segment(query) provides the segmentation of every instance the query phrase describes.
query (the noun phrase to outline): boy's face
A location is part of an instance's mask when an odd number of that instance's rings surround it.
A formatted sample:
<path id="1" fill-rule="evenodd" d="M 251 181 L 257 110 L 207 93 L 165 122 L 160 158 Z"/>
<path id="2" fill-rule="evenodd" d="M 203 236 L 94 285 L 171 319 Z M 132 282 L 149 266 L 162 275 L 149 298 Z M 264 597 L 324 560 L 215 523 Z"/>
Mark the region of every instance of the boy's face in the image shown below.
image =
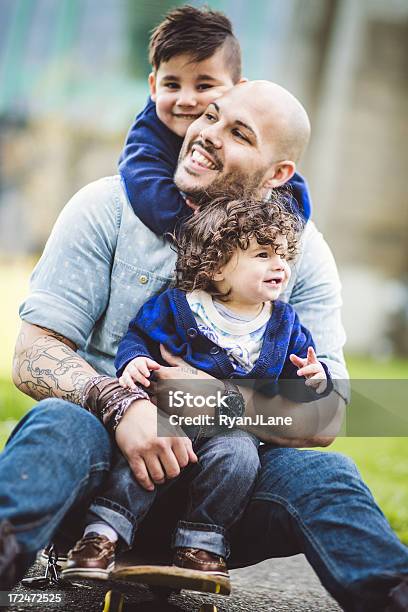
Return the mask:
<path id="1" fill-rule="evenodd" d="M 283 237 L 276 239 L 279 246 L 276 253 L 273 245 L 259 245 L 255 238 L 251 238 L 247 250 L 237 249 L 233 256 L 214 277 L 215 285 L 223 292 L 231 290 L 228 300 L 234 306 L 243 308 L 258 305 L 264 302 L 276 300 L 286 287 L 291 274 L 289 265 L 286 259 L 287 247 L 287 240 Z"/>
<path id="2" fill-rule="evenodd" d="M 149 77 L 149 84 L 151 96 L 156 105 L 157 114 L 160 120 L 172 131 L 180 137 L 184 137 L 188 127 L 202 114 L 210 103 L 218 98 L 235 85 L 224 61 L 224 51 L 222 47 L 209 58 L 200 62 L 192 62 L 190 54 L 177 55 L 166 62 L 161 63 L 156 73 L 151 73 Z"/>

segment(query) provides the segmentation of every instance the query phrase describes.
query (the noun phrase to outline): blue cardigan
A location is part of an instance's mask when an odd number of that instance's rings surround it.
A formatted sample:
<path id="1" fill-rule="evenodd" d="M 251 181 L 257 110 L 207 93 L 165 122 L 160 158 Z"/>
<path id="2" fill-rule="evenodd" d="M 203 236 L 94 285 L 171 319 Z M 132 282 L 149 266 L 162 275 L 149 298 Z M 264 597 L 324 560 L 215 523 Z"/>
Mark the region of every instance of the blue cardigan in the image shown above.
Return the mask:
<path id="1" fill-rule="evenodd" d="M 267 324 L 260 354 L 252 370 L 246 374 L 236 372 L 226 351 L 217 345 L 201 333 L 188 303 L 185 292 L 175 288 L 171 288 L 147 301 L 130 323 L 128 330 L 119 345 L 115 361 L 118 378 L 130 361 L 139 356 L 149 357 L 163 365 L 169 365 L 162 359 L 159 345 L 162 344 L 174 355 L 182 357 L 187 363 L 219 379 L 268 379 L 270 385 L 267 394 L 272 395 L 283 391 L 285 396 L 298 401 L 311 401 L 325 396 L 332 391 L 332 381 L 326 365 L 323 364 L 328 380 L 327 390 L 318 396 L 314 390 L 304 385 L 304 380 L 296 375 L 297 369 L 288 358 L 292 352 L 302 358 L 306 357 L 308 346 L 315 347 L 311 334 L 300 322 L 298 316 L 290 305 L 279 300 L 275 301 L 271 316 Z M 277 384 L 278 379 L 283 380 L 291 379 L 292 383 Z"/>
<path id="2" fill-rule="evenodd" d="M 175 184 L 173 179 L 183 139 L 177 136 L 162 123 L 156 113 L 155 103 L 149 98 L 145 108 L 137 116 L 128 134 L 125 146 L 119 161 L 119 172 L 123 181 L 128 198 L 135 213 L 147 227 L 157 234 L 162 235 L 167 232 L 173 232 L 178 222 L 188 218 L 192 213 Z M 311 214 L 311 204 L 306 181 L 296 173 L 288 183 L 292 190 L 292 205 L 301 212 L 306 221 Z"/>

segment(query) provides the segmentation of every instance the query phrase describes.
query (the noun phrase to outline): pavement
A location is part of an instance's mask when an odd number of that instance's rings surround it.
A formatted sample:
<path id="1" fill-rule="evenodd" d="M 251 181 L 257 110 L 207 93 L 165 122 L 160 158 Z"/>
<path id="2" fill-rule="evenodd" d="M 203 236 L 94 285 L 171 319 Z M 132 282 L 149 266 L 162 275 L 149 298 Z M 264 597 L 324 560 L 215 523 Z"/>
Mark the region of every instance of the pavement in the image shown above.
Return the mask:
<path id="1" fill-rule="evenodd" d="M 125 594 L 125 604 L 123 612 L 198 612 L 203 603 L 214 603 L 220 612 L 340 612 L 341 609 L 322 587 L 318 579 L 302 554 L 290 558 L 269 560 L 248 568 L 231 571 L 233 589 L 230 597 L 224 597 L 183 592 L 179 595 L 172 595 L 168 602 L 155 600 L 149 590 L 144 586 L 124 584 L 122 590 Z M 102 612 L 105 592 L 114 585 L 100 582 L 94 583 L 88 581 L 62 590 L 58 587 L 48 588 L 43 591 L 30 591 L 19 585 L 12 592 L 19 594 L 41 593 L 54 594 L 61 593 L 62 603 L 43 603 L 25 605 L 15 604 L 6 609 L 15 612 L 78 612 Z M 41 575 L 43 568 L 35 564 L 26 575 Z"/>

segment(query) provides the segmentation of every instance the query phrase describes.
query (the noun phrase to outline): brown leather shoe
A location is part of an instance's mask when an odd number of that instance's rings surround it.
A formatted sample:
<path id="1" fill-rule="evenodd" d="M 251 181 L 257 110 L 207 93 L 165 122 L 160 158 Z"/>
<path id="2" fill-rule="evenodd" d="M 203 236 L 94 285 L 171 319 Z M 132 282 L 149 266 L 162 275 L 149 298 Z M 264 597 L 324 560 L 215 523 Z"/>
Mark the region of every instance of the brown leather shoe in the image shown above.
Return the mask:
<path id="1" fill-rule="evenodd" d="M 176 566 L 187 569 L 202 571 L 213 575 L 220 576 L 229 579 L 229 575 L 225 559 L 222 557 L 206 551 L 198 549 L 186 548 L 178 548 L 175 552 L 173 563 Z"/>
<path id="2" fill-rule="evenodd" d="M 62 578 L 78 577 L 89 578 L 108 579 L 108 575 L 114 568 L 116 544 L 111 541 L 103 535 L 89 534 L 78 541 L 74 547 L 69 551 L 68 556 L 67 567 L 61 574 Z"/>

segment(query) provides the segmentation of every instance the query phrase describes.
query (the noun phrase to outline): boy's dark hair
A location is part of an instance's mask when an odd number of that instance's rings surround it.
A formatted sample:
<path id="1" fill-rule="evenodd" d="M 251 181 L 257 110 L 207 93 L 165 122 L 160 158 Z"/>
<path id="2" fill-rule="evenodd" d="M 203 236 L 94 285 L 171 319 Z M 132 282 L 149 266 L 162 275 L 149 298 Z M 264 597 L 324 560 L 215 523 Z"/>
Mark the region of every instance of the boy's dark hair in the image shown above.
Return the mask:
<path id="1" fill-rule="evenodd" d="M 220 198 L 186 221 L 175 240 L 178 253 L 176 268 L 176 283 L 178 288 L 187 292 L 197 289 L 202 289 L 213 295 L 222 297 L 216 289 L 212 280 L 215 274 L 230 260 L 237 248 L 247 250 L 251 238 L 255 238 L 260 245 L 272 245 L 278 253 L 279 246 L 278 237 L 285 236 L 287 243 L 286 260 L 293 259 L 296 255 L 301 232 L 304 226 L 303 219 L 290 203 L 289 192 L 273 190 L 270 201 L 244 198 L 232 200 L 224 198 Z"/>
<path id="2" fill-rule="evenodd" d="M 163 20 L 152 32 L 149 47 L 149 60 L 154 70 L 157 71 L 161 63 L 169 61 L 172 57 L 182 54 L 189 54 L 193 61 L 200 62 L 212 56 L 220 47 L 224 46 L 224 55 L 225 65 L 229 67 L 232 79 L 235 84 L 241 77 L 241 51 L 239 43 L 233 33 L 231 21 L 222 13 L 205 7 L 197 8 L 187 5 L 169 11 Z"/>

